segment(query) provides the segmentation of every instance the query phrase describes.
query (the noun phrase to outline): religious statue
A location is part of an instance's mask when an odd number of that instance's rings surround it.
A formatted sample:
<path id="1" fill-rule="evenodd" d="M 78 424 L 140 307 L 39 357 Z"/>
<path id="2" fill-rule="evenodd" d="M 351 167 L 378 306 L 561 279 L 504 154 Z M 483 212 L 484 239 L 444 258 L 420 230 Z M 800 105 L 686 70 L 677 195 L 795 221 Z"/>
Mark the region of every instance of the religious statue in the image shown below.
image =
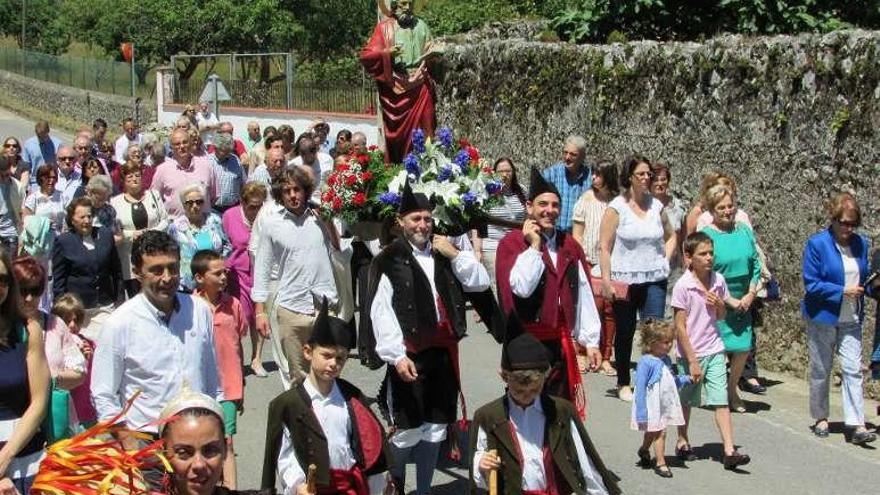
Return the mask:
<path id="1" fill-rule="evenodd" d="M 413 0 L 390 0 L 390 7 L 385 0 L 378 0 L 378 5 L 385 18 L 378 22 L 371 38 L 360 54 L 360 59 L 366 70 L 377 82 L 382 114 L 386 147 L 385 162 L 401 163 L 411 147 L 411 134 L 420 127 L 429 136 L 433 135 L 435 126 L 434 93 L 433 80 L 429 70 L 430 66 L 442 52 L 441 48 L 432 41 L 429 29 L 424 21 L 415 16 Z"/>

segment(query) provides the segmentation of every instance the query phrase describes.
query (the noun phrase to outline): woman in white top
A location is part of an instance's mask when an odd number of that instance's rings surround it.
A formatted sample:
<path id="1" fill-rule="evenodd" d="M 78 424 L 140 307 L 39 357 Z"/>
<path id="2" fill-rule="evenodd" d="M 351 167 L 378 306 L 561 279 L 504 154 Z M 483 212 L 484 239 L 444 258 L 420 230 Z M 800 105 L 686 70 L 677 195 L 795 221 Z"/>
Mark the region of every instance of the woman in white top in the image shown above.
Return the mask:
<path id="1" fill-rule="evenodd" d="M 583 194 L 574 207 L 572 236 L 583 247 L 587 260 L 592 267 L 591 274 L 592 280 L 601 280 L 599 245 L 599 239 L 601 222 L 609 203 L 619 194 L 618 171 L 616 165 L 608 160 L 601 160 L 592 167 L 592 176 L 591 189 Z M 615 324 L 611 301 L 604 298 L 600 291 L 593 291 L 594 300 L 602 323 L 600 345 L 602 360 L 600 372 L 609 376 L 616 376 L 616 371 L 611 363 L 615 331 Z M 579 361 L 579 365 L 586 364 Z"/>
<path id="2" fill-rule="evenodd" d="M 131 249 L 133 241 L 147 230 L 166 230 L 169 223 L 168 215 L 161 198 L 155 190 L 144 188 L 142 182 L 142 167 L 136 163 L 128 162 L 120 167 L 120 174 L 122 181 L 122 192 L 111 199 L 110 203 L 116 212 L 117 230 L 121 232 L 122 239 L 117 246 L 117 251 L 120 261 L 125 290 L 128 298 L 134 297 L 140 290 L 140 284 L 133 274 L 131 263 Z"/>
<path id="3" fill-rule="evenodd" d="M 676 234 L 669 224 L 661 202 L 651 195 L 650 188 L 652 179 L 651 164 L 646 158 L 636 155 L 626 159 L 619 179 L 624 192 L 610 203 L 603 217 L 600 229 L 600 263 L 602 279 L 602 296 L 613 301 L 616 330 L 614 349 L 616 358 L 618 397 L 625 401 L 632 401 L 630 362 L 637 310 L 642 321 L 649 318 L 663 319 L 665 311 L 665 300 L 670 263 L 677 246 Z M 611 280 L 628 284 L 628 293 L 625 299 L 617 298 Z"/>
<path id="4" fill-rule="evenodd" d="M 487 224 L 485 231 L 478 233 L 476 229 L 471 232 L 471 239 L 475 253 L 489 273 L 493 289 L 495 288 L 495 256 L 498 243 L 513 228 L 521 229 L 526 213 L 525 207 L 526 201 L 526 195 L 517 178 L 515 166 L 510 158 L 502 157 L 495 161 L 494 170 L 502 180 L 502 192 L 503 204 L 490 208 L 488 215 L 492 218 L 492 223 Z"/>

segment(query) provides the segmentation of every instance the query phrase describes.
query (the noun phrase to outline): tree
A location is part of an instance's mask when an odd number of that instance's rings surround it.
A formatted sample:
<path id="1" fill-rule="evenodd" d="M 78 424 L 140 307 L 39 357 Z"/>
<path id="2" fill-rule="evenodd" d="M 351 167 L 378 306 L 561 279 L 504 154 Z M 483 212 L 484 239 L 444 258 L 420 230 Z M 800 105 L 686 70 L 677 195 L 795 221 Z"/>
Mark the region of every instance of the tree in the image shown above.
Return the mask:
<path id="1" fill-rule="evenodd" d="M 0 16 L 4 21 L 0 26 L 0 34 L 17 40 L 19 47 L 22 47 L 21 33 L 23 6 L 25 11 L 25 49 L 55 54 L 62 52 L 69 45 L 69 27 L 63 16 L 57 15 L 62 6 L 62 0 L 0 0 Z"/>

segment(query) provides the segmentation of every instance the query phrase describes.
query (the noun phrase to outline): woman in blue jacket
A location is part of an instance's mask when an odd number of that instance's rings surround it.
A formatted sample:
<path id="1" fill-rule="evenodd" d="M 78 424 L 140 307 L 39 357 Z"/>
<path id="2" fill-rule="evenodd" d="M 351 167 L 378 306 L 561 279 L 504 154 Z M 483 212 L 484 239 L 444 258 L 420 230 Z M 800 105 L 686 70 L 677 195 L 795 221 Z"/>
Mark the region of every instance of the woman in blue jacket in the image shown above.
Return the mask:
<path id="1" fill-rule="evenodd" d="M 853 444 L 864 444 L 876 440 L 876 435 L 865 429 L 861 366 L 861 340 L 864 315 L 864 282 L 868 273 L 867 255 L 869 247 L 867 240 L 854 231 L 861 225 L 861 208 L 849 193 L 839 193 L 826 204 L 831 226 L 809 238 L 805 247 L 803 259 L 803 275 L 805 294 L 802 304 L 802 312 L 807 322 L 807 341 L 810 360 L 810 414 L 816 421 L 812 431 L 821 438 L 828 437 L 829 385 L 833 356 L 836 348 L 843 374 L 842 387 L 844 418 Z"/>

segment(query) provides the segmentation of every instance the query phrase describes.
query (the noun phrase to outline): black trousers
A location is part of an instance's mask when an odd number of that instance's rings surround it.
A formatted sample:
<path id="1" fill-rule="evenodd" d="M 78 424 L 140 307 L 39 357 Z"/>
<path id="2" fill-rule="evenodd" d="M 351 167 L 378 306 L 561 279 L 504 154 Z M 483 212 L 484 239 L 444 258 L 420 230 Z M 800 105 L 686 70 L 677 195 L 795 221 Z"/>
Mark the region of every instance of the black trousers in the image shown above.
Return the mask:
<path id="1" fill-rule="evenodd" d="M 418 374 L 417 380 L 410 383 L 405 382 L 398 376 L 395 367 L 388 365 L 386 375 L 386 401 L 390 415 L 391 424 L 400 429 L 410 429 L 419 427 L 425 423 L 447 424 L 456 421 L 456 410 L 459 392 L 459 383 L 454 371 L 453 363 L 449 352 L 446 348 L 432 347 L 416 354 L 406 353 L 414 363 Z"/>

